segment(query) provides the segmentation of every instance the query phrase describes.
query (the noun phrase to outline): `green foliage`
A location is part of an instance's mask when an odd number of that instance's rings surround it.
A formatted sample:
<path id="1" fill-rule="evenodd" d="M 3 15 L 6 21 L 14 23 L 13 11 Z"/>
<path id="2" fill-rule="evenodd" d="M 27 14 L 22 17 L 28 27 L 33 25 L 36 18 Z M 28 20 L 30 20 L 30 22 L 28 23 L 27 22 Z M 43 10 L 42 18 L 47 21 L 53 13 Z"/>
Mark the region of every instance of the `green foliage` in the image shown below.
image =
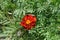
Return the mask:
<path id="1" fill-rule="evenodd" d="M 1 39 L 10 40 L 60 40 L 59 36 L 60 38 L 60 0 L 0 0 L 0 37 Z M 26 13 L 31 13 L 35 15 L 36 15 L 37 19 L 36 25 L 34 29 L 33 27 L 31 30 L 25 30 L 20 24 L 21 21 L 25 14 L 28 14 Z"/>

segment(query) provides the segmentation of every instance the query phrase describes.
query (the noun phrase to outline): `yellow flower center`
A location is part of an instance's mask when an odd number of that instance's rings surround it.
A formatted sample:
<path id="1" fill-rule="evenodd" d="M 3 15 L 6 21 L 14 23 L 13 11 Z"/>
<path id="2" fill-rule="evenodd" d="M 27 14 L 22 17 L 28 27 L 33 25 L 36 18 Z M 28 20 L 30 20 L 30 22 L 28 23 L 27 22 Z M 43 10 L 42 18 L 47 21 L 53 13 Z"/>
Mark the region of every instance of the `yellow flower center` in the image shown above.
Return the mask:
<path id="1" fill-rule="evenodd" d="M 26 24 L 30 24 L 31 23 L 29 19 L 28 21 L 27 19 Z"/>

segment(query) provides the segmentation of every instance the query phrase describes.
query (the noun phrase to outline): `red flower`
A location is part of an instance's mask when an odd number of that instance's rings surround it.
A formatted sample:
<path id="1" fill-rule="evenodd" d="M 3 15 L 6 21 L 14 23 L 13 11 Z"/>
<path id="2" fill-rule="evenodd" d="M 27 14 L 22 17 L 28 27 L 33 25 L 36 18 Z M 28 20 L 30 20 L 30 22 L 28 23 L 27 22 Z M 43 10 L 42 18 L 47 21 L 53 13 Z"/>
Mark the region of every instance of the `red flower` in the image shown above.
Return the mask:
<path id="1" fill-rule="evenodd" d="M 21 24 L 21 27 L 22 25 L 25 29 L 29 30 L 35 26 L 36 22 L 36 17 L 34 15 L 30 14 L 26 15 L 25 15 L 22 20 L 20 24 Z"/>

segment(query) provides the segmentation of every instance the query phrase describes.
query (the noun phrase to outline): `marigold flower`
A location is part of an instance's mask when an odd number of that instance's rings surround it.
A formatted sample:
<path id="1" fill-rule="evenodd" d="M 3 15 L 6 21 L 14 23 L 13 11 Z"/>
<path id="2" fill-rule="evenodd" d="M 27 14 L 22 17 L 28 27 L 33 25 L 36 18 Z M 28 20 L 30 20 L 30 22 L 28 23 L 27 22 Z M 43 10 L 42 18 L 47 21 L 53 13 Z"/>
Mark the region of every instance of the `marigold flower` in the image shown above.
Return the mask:
<path id="1" fill-rule="evenodd" d="M 29 30 L 34 27 L 35 27 L 36 21 L 37 20 L 35 16 L 31 14 L 27 14 L 29 15 L 25 15 L 20 23 L 22 27 L 23 26 L 25 29 Z"/>

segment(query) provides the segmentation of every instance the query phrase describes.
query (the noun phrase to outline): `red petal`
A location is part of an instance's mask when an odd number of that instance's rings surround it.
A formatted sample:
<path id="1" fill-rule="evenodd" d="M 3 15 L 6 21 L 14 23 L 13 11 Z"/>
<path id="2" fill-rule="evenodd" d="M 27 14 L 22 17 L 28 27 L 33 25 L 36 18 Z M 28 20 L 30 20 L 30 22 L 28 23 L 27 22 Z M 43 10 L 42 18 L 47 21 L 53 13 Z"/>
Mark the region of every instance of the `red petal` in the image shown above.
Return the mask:
<path id="1" fill-rule="evenodd" d="M 30 26 L 26 26 L 25 29 L 29 30 L 33 27 Z"/>
<path id="2" fill-rule="evenodd" d="M 22 25 L 20 26 L 26 26 L 25 22 L 22 21 L 20 24 Z"/>
<path id="3" fill-rule="evenodd" d="M 25 17 L 24 15 L 23 21 L 26 21 L 28 18 L 27 14 Z"/>

